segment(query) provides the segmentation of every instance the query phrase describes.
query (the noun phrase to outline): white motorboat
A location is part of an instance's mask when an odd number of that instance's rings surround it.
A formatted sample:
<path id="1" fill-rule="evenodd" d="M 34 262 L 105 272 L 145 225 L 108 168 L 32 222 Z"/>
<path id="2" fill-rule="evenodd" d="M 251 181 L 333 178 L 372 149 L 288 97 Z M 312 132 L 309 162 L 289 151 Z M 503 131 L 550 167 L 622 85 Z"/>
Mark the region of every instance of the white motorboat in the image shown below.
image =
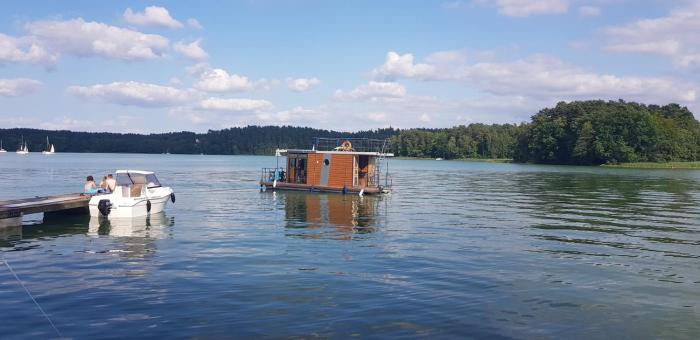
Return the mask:
<path id="1" fill-rule="evenodd" d="M 132 170 L 116 170 L 116 185 L 115 190 L 111 193 L 96 194 L 90 199 L 89 204 L 90 215 L 95 217 L 120 218 L 131 218 L 149 215 L 159 213 L 163 211 L 168 200 L 175 202 L 175 198 L 174 191 L 169 187 L 162 187 L 154 173 L 150 171 Z"/>
<path id="2" fill-rule="evenodd" d="M 49 139 L 47 135 L 47 149 L 43 151 L 42 150 L 42 154 L 49 155 L 51 155 L 55 153 L 55 150 L 54 145 L 49 143 Z"/>

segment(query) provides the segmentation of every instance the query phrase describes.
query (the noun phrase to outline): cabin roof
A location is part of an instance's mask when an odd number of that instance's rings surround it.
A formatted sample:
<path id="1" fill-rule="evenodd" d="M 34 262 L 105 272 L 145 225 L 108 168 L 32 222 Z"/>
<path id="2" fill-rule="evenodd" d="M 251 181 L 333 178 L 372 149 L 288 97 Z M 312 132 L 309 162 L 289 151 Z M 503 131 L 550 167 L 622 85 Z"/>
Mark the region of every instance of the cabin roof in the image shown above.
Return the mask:
<path id="1" fill-rule="evenodd" d="M 126 173 L 137 174 L 141 174 L 146 175 L 153 174 L 155 173 L 151 171 L 135 170 L 116 170 L 115 174 Z"/>
<path id="2" fill-rule="evenodd" d="M 276 155 L 282 156 L 288 154 L 330 154 L 353 155 L 362 155 L 378 157 L 392 157 L 395 155 L 392 153 L 368 152 L 350 151 L 330 151 L 307 149 L 276 149 Z"/>

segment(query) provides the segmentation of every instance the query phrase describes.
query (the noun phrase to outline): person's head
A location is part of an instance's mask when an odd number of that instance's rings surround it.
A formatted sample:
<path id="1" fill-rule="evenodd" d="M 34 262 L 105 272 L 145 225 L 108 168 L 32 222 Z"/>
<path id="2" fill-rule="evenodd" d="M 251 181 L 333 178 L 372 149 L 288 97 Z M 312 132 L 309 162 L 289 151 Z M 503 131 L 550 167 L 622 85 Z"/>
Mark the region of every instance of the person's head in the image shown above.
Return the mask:
<path id="1" fill-rule="evenodd" d="M 108 174 L 107 177 L 107 178 L 111 178 L 109 179 L 113 178 L 113 175 L 112 174 Z"/>
<path id="2" fill-rule="evenodd" d="M 94 180 L 93 176 L 87 176 L 86 181 L 94 181 Z"/>
<path id="3" fill-rule="evenodd" d="M 107 176 L 103 176 L 102 180 L 106 180 L 107 178 Z"/>

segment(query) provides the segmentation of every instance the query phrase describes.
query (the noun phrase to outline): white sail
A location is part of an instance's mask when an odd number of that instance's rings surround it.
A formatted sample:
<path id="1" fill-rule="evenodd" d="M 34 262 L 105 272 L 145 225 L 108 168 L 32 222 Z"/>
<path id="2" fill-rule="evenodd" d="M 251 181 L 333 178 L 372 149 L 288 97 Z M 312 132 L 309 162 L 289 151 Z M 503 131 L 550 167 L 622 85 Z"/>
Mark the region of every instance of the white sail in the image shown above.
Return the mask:
<path id="1" fill-rule="evenodd" d="M 55 149 L 53 144 L 50 144 L 48 136 L 47 135 L 46 144 L 47 148 L 44 152 L 43 150 L 41 154 L 50 155 L 55 153 Z"/>

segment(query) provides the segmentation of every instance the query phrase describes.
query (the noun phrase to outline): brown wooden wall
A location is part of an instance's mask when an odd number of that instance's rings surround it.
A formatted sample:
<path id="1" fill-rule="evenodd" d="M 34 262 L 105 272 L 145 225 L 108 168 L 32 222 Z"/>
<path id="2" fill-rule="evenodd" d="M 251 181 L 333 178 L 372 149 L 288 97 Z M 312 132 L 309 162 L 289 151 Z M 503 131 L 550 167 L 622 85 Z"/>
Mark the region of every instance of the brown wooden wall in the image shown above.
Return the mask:
<path id="1" fill-rule="evenodd" d="M 353 183 L 353 155 L 332 154 L 328 182 L 328 186 L 332 187 L 341 188 L 345 186 L 352 187 Z"/>
<path id="2" fill-rule="evenodd" d="M 312 185 L 320 185 L 320 180 L 322 168 L 323 164 L 322 165 L 323 159 L 323 154 L 308 153 L 307 174 L 307 183 L 305 184 Z"/>

